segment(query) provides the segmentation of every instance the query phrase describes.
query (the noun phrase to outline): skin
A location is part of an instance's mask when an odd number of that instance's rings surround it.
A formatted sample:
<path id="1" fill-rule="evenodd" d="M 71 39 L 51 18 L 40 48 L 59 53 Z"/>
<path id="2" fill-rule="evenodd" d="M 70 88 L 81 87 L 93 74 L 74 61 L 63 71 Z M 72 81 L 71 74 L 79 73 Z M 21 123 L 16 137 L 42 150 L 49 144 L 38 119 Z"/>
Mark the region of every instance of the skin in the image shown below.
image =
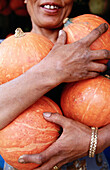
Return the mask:
<path id="1" fill-rule="evenodd" d="M 17 78 L 11 81 L 0 86 L 0 95 L 1 93 L 0 102 L 0 129 L 2 129 L 3 128 L 13 120 L 27 108 L 30 106 L 42 96 L 50 90 L 58 85 L 63 82 L 71 82 L 94 77 L 98 75 L 99 73 L 97 72 L 102 72 L 106 70 L 106 66 L 103 64 L 96 63 L 92 60 L 99 59 L 109 59 L 110 57 L 110 52 L 106 50 L 91 51 L 88 46 L 103 33 L 105 32 L 107 28 L 106 28 L 104 24 L 103 24 L 89 34 L 88 36 L 77 42 L 72 44 L 66 45 L 66 33 L 63 31 L 59 37 L 53 48 L 47 56 L 39 63 Z M 67 53 L 66 51 L 68 51 L 68 55 Z M 83 50 L 78 50 L 81 49 Z"/>
<path id="2" fill-rule="evenodd" d="M 21 157 L 22 163 L 34 162 L 35 163 L 41 164 L 43 165 L 35 169 L 36 170 L 44 170 L 48 168 L 49 170 L 53 168 L 56 164 L 59 168 L 63 165 L 69 162 L 73 162 L 72 161 L 85 156 L 88 155 L 89 146 L 90 142 L 91 131 L 90 127 L 86 126 L 85 125 L 73 120 L 60 115 L 57 113 L 55 114 L 45 113 L 44 118 L 48 121 L 53 122 L 59 125 L 63 128 L 63 132 L 59 139 L 51 145 L 48 149 L 43 152 L 39 154 L 31 155 L 24 155 Z M 99 153 L 103 151 L 106 147 L 110 146 L 110 136 L 108 133 L 108 132 L 110 129 L 110 125 L 108 125 L 98 130 L 98 143 L 96 153 Z"/>
<path id="3" fill-rule="evenodd" d="M 95 60 L 102 59 L 110 59 L 110 51 L 105 50 L 101 50 L 93 51 L 89 48 L 91 44 L 107 30 L 107 24 L 103 24 L 94 30 L 86 37 L 72 44 L 66 44 L 66 34 L 64 31 L 60 31 L 63 25 L 63 19 L 69 16 L 73 4 L 73 0 L 29 0 L 26 1 L 29 14 L 31 16 L 32 26 L 32 32 L 39 33 L 47 37 L 55 44 L 53 48 L 50 52 L 41 62 L 30 69 L 22 75 L 15 79 L 7 83 L 0 86 L 0 129 L 1 129 L 7 125 L 27 108 L 30 106 L 42 96 L 55 87 L 64 82 L 73 82 L 98 76 L 100 72 L 106 71 L 106 65 L 95 62 Z M 59 125 L 63 128 L 63 132 L 59 139 L 53 144 L 45 151 L 39 154 L 31 155 L 23 155 L 18 161 L 22 163 L 33 162 L 41 164 L 43 165 L 36 169 L 40 170 L 51 169 L 57 164 L 59 168 L 64 164 L 71 161 L 89 154 L 88 153 L 91 135 L 91 129 L 88 127 L 80 123 L 67 118 L 56 113 L 55 115 L 49 113 L 44 115 L 44 118 L 48 121 L 54 122 Z M 107 125 L 99 130 L 98 137 L 97 153 L 102 152 L 106 147 L 110 146 L 110 140 L 108 135 L 108 131 L 110 131 L 110 125 Z M 61 8 L 55 13 L 50 12 L 46 12 L 41 6 L 44 2 L 53 2 L 59 4 Z M 75 142 L 70 142 L 73 140 Z"/>
<path id="4" fill-rule="evenodd" d="M 70 14 L 73 4 L 73 0 L 53 0 L 49 1 L 43 0 L 31 0 L 27 1 L 27 9 L 29 14 L 31 18 L 32 26 L 32 32 L 38 33 L 42 34 L 48 38 L 53 42 L 55 43 L 58 37 L 59 28 L 60 29 L 61 29 L 63 25 L 63 20 Z M 60 7 L 59 11 L 56 13 L 48 12 L 42 8 L 42 5 L 47 2 L 49 2 L 49 4 L 53 3 L 59 5 Z"/>

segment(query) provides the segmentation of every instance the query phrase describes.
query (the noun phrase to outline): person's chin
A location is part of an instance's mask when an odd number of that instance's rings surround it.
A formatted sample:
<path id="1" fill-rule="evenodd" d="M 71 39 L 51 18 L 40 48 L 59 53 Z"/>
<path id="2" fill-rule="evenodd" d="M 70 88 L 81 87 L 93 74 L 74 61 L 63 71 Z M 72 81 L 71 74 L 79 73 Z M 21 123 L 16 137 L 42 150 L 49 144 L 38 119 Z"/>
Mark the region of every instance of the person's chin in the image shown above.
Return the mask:
<path id="1" fill-rule="evenodd" d="M 60 28 L 64 25 L 63 24 L 62 22 L 55 21 L 57 22 L 55 22 L 54 18 L 53 20 L 48 20 L 48 22 L 43 22 L 43 26 L 44 28 L 53 29 Z M 46 21 L 47 21 L 47 20 L 46 19 Z"/>
<path id="2" fill-rule="evenodd" d="M 48 29 L 52 29 L 52 30 L 56 29 L 60 29 L 64 26 L 59 25 L 55 24 L 57 25 L 53 24 L 48 24 L 47 26 L 46 24 L 44 28 Z"/>

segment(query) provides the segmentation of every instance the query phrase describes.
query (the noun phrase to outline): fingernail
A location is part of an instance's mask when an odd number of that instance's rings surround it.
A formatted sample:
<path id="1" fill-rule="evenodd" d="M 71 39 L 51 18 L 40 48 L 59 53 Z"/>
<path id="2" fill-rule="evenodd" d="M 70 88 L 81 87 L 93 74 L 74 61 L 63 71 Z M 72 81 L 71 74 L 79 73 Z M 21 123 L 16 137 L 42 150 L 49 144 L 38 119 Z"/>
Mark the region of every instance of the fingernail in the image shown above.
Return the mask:
<path id="1" fill-rule="evenodd" d="M 25 163 L 24 158 L 23 160 L 23 156 L 20 156 L 18 160 L 19 163 Z"/>
<path id="2" fill-rule="evenodd" d="M 108 29 L 108 24 L 106 23 L 104 24 L 107 29 Z"/>
<path id="3" fill-rule="evenodd" d="M 47 112 L 43 113 L 43 116 L 48 118 L 49 116 L 50 118 L 51 114 L 50 112 Z"/>
<path id="4" fill-rule="evenodd" d="M 64 32 L 61 30 L 59 30 L 59 36 Z"/>

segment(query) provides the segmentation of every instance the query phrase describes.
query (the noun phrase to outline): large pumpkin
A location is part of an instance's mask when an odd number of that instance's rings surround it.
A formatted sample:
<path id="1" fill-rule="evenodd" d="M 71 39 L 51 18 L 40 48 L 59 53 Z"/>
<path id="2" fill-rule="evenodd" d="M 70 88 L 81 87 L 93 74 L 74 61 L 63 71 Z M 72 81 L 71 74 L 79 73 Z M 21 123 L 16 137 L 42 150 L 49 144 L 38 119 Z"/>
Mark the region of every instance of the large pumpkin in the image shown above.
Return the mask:
<path id="1" fill-rule="evenodd" d="M 6 162 L 16 168 L 20 170 L 31 170 L 38 166 L 40 165 L 38 165 L 33 163 L 23 164 L 18 163 L 18 159 L 21 155 L 26 154 L 34 154 L 39 153 L 46 149 L 48 147 L 58 138 L 60 129 L 58 125 L 51 123 L 47 121 L 43 118 L 43 112 L 50 112 L 54 113 L 58 112 L 58 113 L 62 114 L 60 109 L 57 104 L 50 99 L 44 96 L 43 97 L 39 99 L 36 103 L 26 110 L 17 118 L 11 123 L 2 130 L 0 130 L 0 153 Z"/>
<path id="2" fill-rule="evenodd" d="M 30 32 L 24 33 L 20 30 L 22 29 L 17 29 L 16 32 L 16 34 L 9 37 L 4 40 L 0 45 L 0 84 L 2 84 L 11 80 L 17 77 L 22 74 L 34 65 L 41 61 L 49 52 L 52 48 L 53 47 L 53 43 L 45 37 L 39 34 L 37 34 Z"/>
<path id="3" fill-rule="evenodd" d="M 110 81 L 109 79 L 102 76 L 98 76 L 98 77 L 92 79 L 80 81 L 76 83 L 68 83 L 64 90 L 61 97 L 61 107 L 63 111 L 64 115 L 68 117 L 81 122 L 89 126 L 100 127 L 101 127 L 110 123 Z"/>
<path id="4" fill-rule="evenodd" d="M 79 40 L 89 34 L 90 32 L 101 24 L 103 23 L 107 23 L 109 27 L 109 24 L 102 18 L 96 15 L 90 14 L 85 14 L 83 15 L 77 16 L 77 17 L 66 20 L 64 21 L 66 22 L 63 29 L 66 31 L 67 35 L 67 43 L 72 43 L 78 40 Z M 93 43 L 90 47 L 90 49 L 94 50 L 105 49 L 110 50 L 110 26 L 107 31 L 108 32 L 106 32 Z M 99 62 L 107 63 L 108 60 L 102 60 Z"/>

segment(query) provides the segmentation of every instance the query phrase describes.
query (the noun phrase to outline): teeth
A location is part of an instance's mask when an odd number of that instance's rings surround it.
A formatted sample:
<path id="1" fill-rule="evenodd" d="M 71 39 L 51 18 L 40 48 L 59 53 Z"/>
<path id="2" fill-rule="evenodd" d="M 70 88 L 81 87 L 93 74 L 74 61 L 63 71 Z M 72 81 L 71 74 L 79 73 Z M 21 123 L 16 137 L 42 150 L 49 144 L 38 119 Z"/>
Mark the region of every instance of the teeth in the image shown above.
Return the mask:
<path id="1" fill-rule="evenodd" d="M 44 5 L 44 8 L 51 9 L 58 9 L 58 7 L 57 6 L 49 5 Z"/>

